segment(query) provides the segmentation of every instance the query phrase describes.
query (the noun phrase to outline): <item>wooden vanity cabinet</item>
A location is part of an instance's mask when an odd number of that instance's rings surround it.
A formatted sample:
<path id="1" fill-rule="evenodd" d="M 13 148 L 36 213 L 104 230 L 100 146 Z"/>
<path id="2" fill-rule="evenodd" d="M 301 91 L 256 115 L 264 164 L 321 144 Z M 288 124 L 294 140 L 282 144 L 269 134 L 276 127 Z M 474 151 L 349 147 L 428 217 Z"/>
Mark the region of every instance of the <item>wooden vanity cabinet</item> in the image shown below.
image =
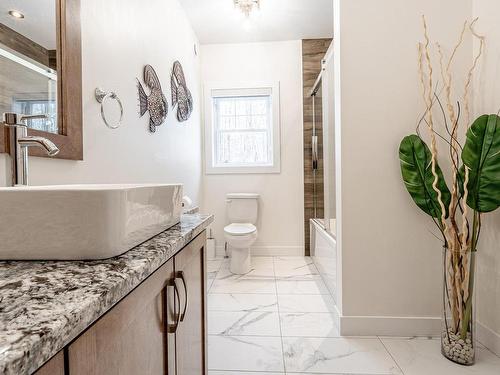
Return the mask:
<path id="1" fill-rule="evenodd" d="M 200 375 L 207 374 L 206 357 L 206 335 L 205 316 L 206 312 L 205 253 L 205 233 L 203 232 L 135 289 L 75 340 L 67 349 L 67 367 L 70 375 Z"/>
<path id="2" fill-rule="evenodd" d="M 62 350 L 35 372 L 34 375 L 65 375 L 64 350 Z"/>
<path id="3" fill-rule="evenodd" d="M 206 295 L 205 290 L 206 286 L 205 269 L 206 265 L 204 248 L 205 244 L 205 238 L 198 237 L 187 247 L 174 258 L 176 278 L 178 282 L 181 296 L 181 320 L 176 333 L 176 353 L 177 371 L 176 375 L 198 375 L 207 373 L 206 332 L 205 320 L 206 308 Z"/>
<path id="4" fill-rule="evenodd" d="M 169 346 L 166 337 L 166 326 L 173 320 L 171 303 L 164 303 L 165 293 L 169 299 L 170 289 L 168 282 L 172 279 L 174 271 L 173 260 L 170 260 L 120 302 L 71 344 L 68 350 L 70 375 L 86 375 L 95 374 L 110 375 L 163 374 L 167 363 L 173 360 L 175 353 Z"/>

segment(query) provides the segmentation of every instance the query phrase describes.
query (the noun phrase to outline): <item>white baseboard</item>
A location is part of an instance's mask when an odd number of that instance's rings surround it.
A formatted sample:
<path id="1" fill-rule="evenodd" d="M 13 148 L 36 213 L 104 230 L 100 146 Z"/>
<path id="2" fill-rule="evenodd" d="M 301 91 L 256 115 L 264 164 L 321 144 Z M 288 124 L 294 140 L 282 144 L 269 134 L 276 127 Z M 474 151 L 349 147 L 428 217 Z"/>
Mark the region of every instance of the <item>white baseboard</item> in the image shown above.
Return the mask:
<path id="1" fill-rule="evenodd" d="M 253 246 L 251 249 L 251 255 L 254 256 L 304 256 L 304 246 Z M 224 256 L 224 246 L 220 245 L 216 247 L 216 254 L 219 258 Z"/>
<path id="2" fill-rule="evenodd" d="M 397 317 L 375 316 L 340 316 L 340 334 L 343 336 L 393 336 L 402 337 L 425 336 L 436 336 L 440 335 L 441 329 L 441 317 Z"/>
<path id="3" fill-rule="evenodd" d="M 488 327 L 477 321 L 476 326 L 476 337 L 478 341 L 494 353 L 500 357 L 500 334 L 494 331 Z"/>
<path id="4" fill-rule="evenodd" d="M 252 255 L 257 256 L 305 256 L 304 246 L 256 246 L 251 248 Z"/>
<path id="5" fill-rule="evenodd" d="M 337 329 L 340 334 L 340 317 L 341 315 L 337 304 L 335 304 L 334 307 L 333 316 L 334 314 L 334 323 Z"/>
<path id="6" fill-rule="evenodd" d="M 439 336 L 441 332 L 441 317 L 395 317 L 373 316 L 345 316 L 339 315 L 339 328 L 341 336 L 389 336 L 402 337 L 425 336 Z M 477 329 L 476 336 L 478 341 L 494 353 L 500 356 L 500 334 L 477 321 L 476 328 Z"/>

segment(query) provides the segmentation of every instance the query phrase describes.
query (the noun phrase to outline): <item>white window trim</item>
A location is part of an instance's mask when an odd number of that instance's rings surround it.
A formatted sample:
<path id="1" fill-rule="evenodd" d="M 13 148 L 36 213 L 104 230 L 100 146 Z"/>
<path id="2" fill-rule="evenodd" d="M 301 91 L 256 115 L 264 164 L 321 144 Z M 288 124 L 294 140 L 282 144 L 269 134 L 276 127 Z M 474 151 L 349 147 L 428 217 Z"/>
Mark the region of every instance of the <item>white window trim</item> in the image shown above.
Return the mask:
<path id="1" fill-rule="evenodd" d="M 278 81 L 271 83 L 234 83 L 236 84 L 206 83 L 204 86 L 204 136 L 205 161 L 205 174 L 254 174 L 277 173 L 281 172 L 280 148 L 281 144 L 280 119 L 280 84 Z M 213 97 L 213 92 L 222 91 L 228 91 L 227 95 L 231 96 L 230 89 L 239 90 L 245 90 L 258 92 L 264 90 L 271 90 L 272 110 L 273 160 L 273 166 L 242 166 L 236 167 L 214 166 L 214 152 L 213 105 L 212 101 Z M 217 95 L 221 96 L 219 92 Z"/>

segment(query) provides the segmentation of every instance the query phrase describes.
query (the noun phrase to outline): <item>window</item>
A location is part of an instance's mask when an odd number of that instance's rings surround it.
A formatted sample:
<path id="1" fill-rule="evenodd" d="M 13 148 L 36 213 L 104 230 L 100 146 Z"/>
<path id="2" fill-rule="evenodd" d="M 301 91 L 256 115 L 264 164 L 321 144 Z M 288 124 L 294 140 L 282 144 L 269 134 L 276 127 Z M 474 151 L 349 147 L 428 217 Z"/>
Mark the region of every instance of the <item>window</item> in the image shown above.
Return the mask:
<path id="1" fill-rule="evenodd" d="M 206 130 L 205 134 L 206 160 L 206 172 L 210 174 L 237 173 L 279 173 L 280 169 L 279 98 L 279 84 L 239 88 L 219 88 L 211 87 L 206 90 Z"/>
<path id="2" fill-rule="evenodd" d="M 44 114 L 48 115 L 48 119 L 31 119 L 26 121 L 26 124 L 29 128 L 38 130 L 57 134 L 59 130 L 57 120 L 57 105 L 55 100 L 20 100 L 14 98 L 12 109 L 18 113 L 34 115 L 39 114 Z"/>

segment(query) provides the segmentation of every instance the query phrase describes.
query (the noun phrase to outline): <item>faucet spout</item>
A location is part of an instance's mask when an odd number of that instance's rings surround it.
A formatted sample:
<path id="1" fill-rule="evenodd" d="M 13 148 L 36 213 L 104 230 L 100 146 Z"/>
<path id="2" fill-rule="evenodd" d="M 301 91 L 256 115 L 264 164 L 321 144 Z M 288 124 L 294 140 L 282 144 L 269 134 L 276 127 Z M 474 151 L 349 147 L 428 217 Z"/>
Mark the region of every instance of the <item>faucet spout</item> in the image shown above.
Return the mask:
<path id="1" fill-rule="evenodd" d="M 49 156 L 54 156 L 59 153 L 59 149 L 53 142 L 46 138 L 38 136 L 27 136 L 18 139 L 19 145 L 23 147 L 31 147 L 33 146 L 41 148 L 45 150 Z"/>
<path id="2" fill-rule="evenodd" d="M 45 150 L 48 155 L 52 157 L 59 153 L 59 149 L 53 142 L 46 138 L 39 136 L 32 136 L 28 135 L 28 127 L 20 122 L 31 119 L 47 118 L 46 114 L 36 115 L 26 115 L 8 112 L 3 114 L 3 123 L 9 128 L 10 142 L 10 153 L 12 161 L 12 186 L 24 186 L 28 185 L 28 149 L 31 147 L 37 147 Z"/>

